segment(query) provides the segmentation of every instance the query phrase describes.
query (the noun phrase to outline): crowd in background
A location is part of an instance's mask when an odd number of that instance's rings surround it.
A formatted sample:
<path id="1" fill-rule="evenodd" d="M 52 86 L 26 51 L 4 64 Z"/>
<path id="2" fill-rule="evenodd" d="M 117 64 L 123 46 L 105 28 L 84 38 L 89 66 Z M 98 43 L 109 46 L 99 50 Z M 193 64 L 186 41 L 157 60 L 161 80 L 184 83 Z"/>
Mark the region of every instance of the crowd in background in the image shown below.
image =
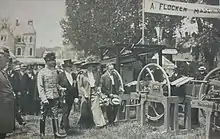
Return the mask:
<path id="1" fill-rule="evenodd" d="M 71 129 L 69 121 L 69 117 L 73 104 L 80 104 L 80 115 L 78 122 L 79 127 L 84 128 L 94 127 L 98 128 L 102 128 L 108 125 L 114 125 L 115 123 L 116 117 L 120 103 L 119 94 L 123 92 L 124 90 L 118 74 L 115 73 L 114 66 L 111 64 L 107 64 L 105 72 L 101 72 L 100 63 L 89 58 L 84 61 L 73 61 L 70 59 L 64 60 L 62 67 L 56 65 L 56 58 L 54 52 L 49 52 L 44 55 L 45 65 L 39 65 L 35 63 L 26 65 L 10 58 L 8 47 L 0 46 L 0 62 L 1 66 L 0 83 L 0 100 L 5 105 L 0 105 L 0 111 L 6 111 L 6 113 L 0 113 L 0 139 L 4 139 L 7 133 L 12 133 L 15 129 L 15 120 L 21 125 L 25 126 L 26 122 L 22 117 L 26 115 L 34 115 L 39 116 L 40 124 L 40 135 L 43 139 L 45 135 L 45 119 L 49 116 L 52 120 L 52 126 L 55 138 L 56 137 L 62 138 L 67 136 L 69 130 Z M 62 118 L 58 120 L 58 109 L 62 108 Z M 59 133 L 60 128 L 65 130 L 64 134 Z M 1 128 L 6 127 L 8 128 Z"/>

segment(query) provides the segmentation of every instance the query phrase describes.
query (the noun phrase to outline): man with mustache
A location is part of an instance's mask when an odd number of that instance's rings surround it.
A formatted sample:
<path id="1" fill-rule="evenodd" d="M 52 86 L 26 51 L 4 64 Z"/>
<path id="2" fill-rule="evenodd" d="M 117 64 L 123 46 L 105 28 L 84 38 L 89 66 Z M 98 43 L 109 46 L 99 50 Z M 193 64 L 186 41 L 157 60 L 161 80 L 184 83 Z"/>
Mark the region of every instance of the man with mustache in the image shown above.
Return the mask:
<path id="1" fill-rule="evenodd" d="M 60 92 L 64 92 L 64 88 L 60 87 L 58 84 L 58 74 L 55 68 L 56 64 L 56 60 L 55 53 L 51 52 L 45 52 L 43 56 L 46 64 L 45 68 L 41 69 L 38 74 L 37 79 L 37 83 L 39 94 L 39 95 L 41 102 L 41 109 L 40 128 L 40 134 L 42 139 L 45 135 L 45 122 L 46 116 L 48 116 L 52 117 L 52 125 L 55 138 L 57 137 L 62 138 L 66 136 L 66 134 L 63 134 L 63 135 L 59 133 L 58 114 L 58 106 L 59 100 L 61 96 Z"/>

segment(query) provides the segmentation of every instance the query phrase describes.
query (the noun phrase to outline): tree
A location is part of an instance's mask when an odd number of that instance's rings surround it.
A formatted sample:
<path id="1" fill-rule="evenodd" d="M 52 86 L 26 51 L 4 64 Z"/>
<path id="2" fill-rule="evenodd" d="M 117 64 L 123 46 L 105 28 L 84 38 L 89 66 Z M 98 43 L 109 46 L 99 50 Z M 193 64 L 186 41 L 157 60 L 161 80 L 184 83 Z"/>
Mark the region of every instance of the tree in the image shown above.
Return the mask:
<path id="1" fill-rule="evenodd" d="M 120 0 L 115 1 L 103 0 L 73 0 L 70 2 L 66 0 L 67 11 L 66 14 L 67 17 L 61 21 L 61 26 L 63 30 L 63 36 L 65 39 L 64 43 L 69 41 L 75 45 L 78 50 L 84 50 L 86 55 L 94 54 L 98 54 L 100 46 L 111 46 L 117 44 L 129 43 L 133 41 L 135 36 L 140 36 L 140 32 L 136 29 L 139 28 L 137 16 L 138 12 L 137 5 L 135 0 L 126 0 L 128 1 Z"/>
<path id="2" fill-rule="evenodd" d="M 85 51 L 85 55 L 98 54 L 100 46 L 112 46 L 116 44 L 128 44 L 137 43 L 141 38 L 141 25 L 142 27 L 141 18 L 141 4 L 142 0 L 119 0 L 115 1 L 109 0 L 66 0 L 66 4 L 67 8 L 66 17 L 61 22 L 61 26 L 63 30 L 63 35 L 65 43 L 71 42 L 77 49 Z M 174 31 L 177 25 L 179 24 L 182 17 L 169 16 L 165 15 L 158 15 L 146 14 L 145 19 L 145 23 L 146 27 L 145 31 L 145 35 L 148 39 L 150 44 L 152 43 L 152 38 L 156 38 L 155 26 L 159 24 L 163 24 L 165 29 L 164 37 L 168 40 L 170 46 L 174 46 Z"/>

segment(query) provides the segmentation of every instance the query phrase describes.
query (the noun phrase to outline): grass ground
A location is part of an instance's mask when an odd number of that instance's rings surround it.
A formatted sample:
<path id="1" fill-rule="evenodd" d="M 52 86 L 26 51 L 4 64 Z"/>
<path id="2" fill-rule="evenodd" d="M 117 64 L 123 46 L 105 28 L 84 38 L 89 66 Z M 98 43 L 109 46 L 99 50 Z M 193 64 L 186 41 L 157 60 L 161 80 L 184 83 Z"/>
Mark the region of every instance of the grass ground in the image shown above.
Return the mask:
<path id="1" fill-rule="evenodd" d="M 156 126 L 148 125 L 141 127 L 138 122 L 134 121 L 135 122 L 120 122 L 118 125 L 114 126 L 108 126 L 102 129 L 98 129 L 92 128 L 94 129 L 81 130 L 76 127 L 77 120 L 79 116 L 79 113 L 76 113 L 72 112 L 70 116 L 70 120 L 71 126 L 75 127 L 70 135 L 67 136 L 66 139 L 120 139 L 204 139 L 201 137 L 205 134 L 203 130 L 193 130 L 190 136 L 177 135 L 173 135 L 163 132 L 162 127 L 160 126 L 154 127 Z M 6 139 L 39 139 L 39 121 L 37 116 L 25 116 L 24 119 L 28 122 L 26 123 L 28 124 L 23 127 L 18 126 L 20 125 L 16 125 L 17 129 L 16 130 L 13 134 L 9 134 Z M 53 137 L 52 131 L 51 120 L 47 118 L 46 125 L 46 135 L 45 139 L 52 139 Z"/>

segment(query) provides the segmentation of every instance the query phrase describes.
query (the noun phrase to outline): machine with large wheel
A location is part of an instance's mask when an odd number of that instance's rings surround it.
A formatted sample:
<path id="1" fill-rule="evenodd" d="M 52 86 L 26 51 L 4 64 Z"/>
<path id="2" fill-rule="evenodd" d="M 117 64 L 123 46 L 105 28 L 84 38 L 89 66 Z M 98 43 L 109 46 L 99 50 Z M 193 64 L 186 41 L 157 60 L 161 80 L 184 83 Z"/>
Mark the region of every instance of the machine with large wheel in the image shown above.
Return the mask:
<path id="1" fill-rule="evenodd" d="M 173 86 L 180 87 L 186 83 L 193 79 L 194 78 L 187 77 L 183 77 L 173 82 L 170 82 L 169 78 L 166 72 L 162 67 L 157 64 L 153 63 L 151 63 L 143 67 L 139 74 L 137 81 L 136 92 L 140 95 L 141 99 L 141 124 L 143 125 L 146 120 L 157 121 L 163 118 L 164 116 L 164 126 L 166 131 L 172 131 L 170 130 L 178 131 L 179 129 L 178 118 L 178 114 L 179 104 L 181 103 L 186 106 L 186 109 L 187 113 L 185 119 L 186 119 L 186 123 L 185 128 L 190 131 L 191 129 L 191 116 L 190 112 L 191 108 L 191 98 L 186 96 L 182 97 L 176 96 L 177 95 L 172 95 L 172 88 Z"/>
<path id="2" fill-rule="evenodd" d="M 179 106 L 181 105 L 185 106 L 185 127 L 188 131 L 191 130 L 191 107 L 201 110 L 198 116 L 200 120 L 205 118 L 205 122 L 206 130 L 206 139 L 210 138 L 210 134 L 212 129 L 216 130 L 220 129 L 220 75 L 220 67 L 214 69 L 207 74 L 203 80 L 196 80 L 192 77 L 181 76 L 180 78 L 171 82 L 165 70 L 157 64 L 151 63 L 142 68 L 140 72 L 137 80 L 136 93 L 140 95 L 141 101 L 141 124 L 143 125 L 146 120 L 157 121 L 164 118 L 164 125 L 166 130 L 169 131 L 172 129 L 175 131 L 179 130 L 178 117 L 179 110 Z M 199 92 L 195 92 L 198 94 L 198 98 L 192 95 L 177 95 L 172 91 L 175 91 L 175 88 L 182 88 L 177 91 L 178 92 L 184 93 L 185 89 L 180 87 L 188 84 L 192 84 L 196 82 L 200 84 Z"/>

